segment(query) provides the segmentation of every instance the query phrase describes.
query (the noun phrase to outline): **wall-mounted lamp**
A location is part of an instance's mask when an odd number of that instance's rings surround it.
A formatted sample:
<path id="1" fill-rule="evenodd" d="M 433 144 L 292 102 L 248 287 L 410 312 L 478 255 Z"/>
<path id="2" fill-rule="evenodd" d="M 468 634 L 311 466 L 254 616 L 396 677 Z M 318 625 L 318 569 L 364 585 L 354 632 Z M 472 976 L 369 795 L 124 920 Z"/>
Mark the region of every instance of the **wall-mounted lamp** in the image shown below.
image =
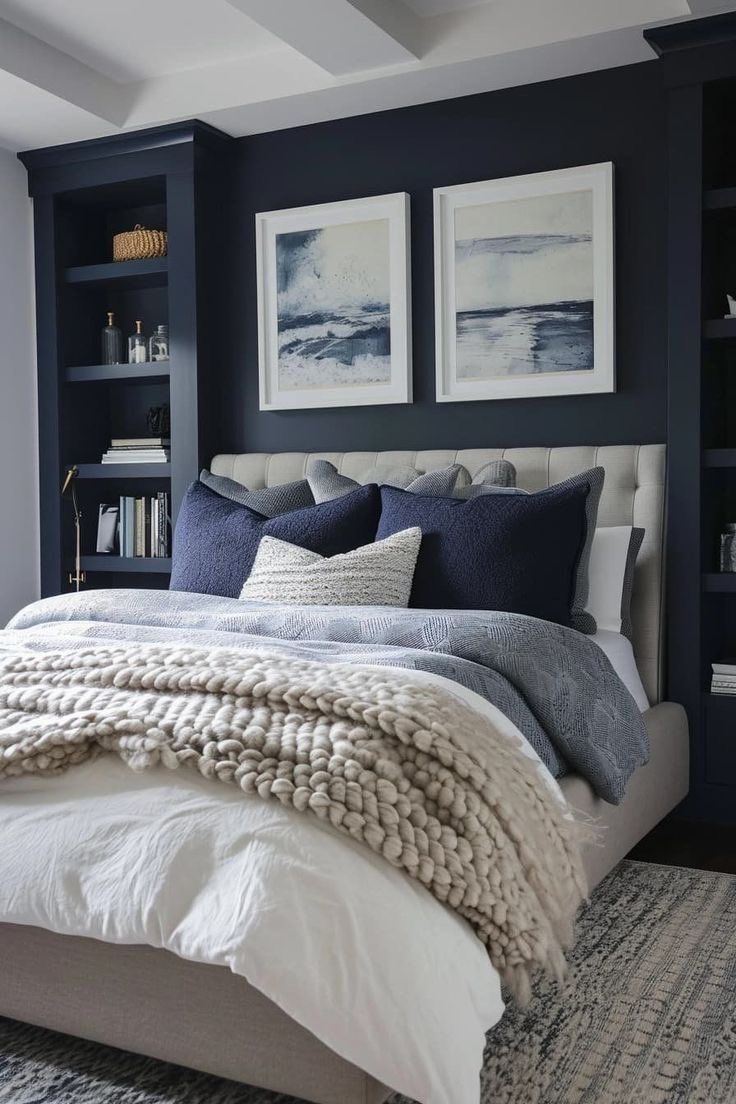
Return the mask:
<path id="1" fill-rule="evenodd" d="M 82 516 L 78 503 L 76 491 L 75 480 L 79 473 L 78 466 L 74 465 L 67 469 L 61 492 L 62 499 L 70 493 L 75 519 L 75 555 L 74 572 L 69 572 L 68 579 L 69 583 L 74 585 L 79 592 L 81 584 L 86 580 L 85 574 L 81 569 L 81 524 Z"/>

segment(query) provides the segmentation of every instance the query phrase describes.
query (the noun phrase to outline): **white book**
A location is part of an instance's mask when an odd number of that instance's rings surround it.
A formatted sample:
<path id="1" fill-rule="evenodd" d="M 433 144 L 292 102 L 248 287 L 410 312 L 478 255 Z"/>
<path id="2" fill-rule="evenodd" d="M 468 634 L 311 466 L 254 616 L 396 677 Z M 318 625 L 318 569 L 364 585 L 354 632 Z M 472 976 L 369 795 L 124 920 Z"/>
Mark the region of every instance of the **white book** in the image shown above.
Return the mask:
<path id="1" fill-rule="evenodd" d="M 736 664 L 720 663 L 712 663 L 712 669 L 715 674 L 724 675 L 730 675 L 736 677 Z"/>
<path id="2" fill-rule="evenodd" d="M 725 688 L 711 687 L 711 694 L 718 696 L 736 696 L 736 687 L 729 689 Z"/>
<path id="3" fill-rule="evenodd" d="M 170 458 L 169 454 L 145 454 L 121 457 L 104 454 L 101 459 L 101 464 L 134 464 L 157 463 L 168 463 Z"/>

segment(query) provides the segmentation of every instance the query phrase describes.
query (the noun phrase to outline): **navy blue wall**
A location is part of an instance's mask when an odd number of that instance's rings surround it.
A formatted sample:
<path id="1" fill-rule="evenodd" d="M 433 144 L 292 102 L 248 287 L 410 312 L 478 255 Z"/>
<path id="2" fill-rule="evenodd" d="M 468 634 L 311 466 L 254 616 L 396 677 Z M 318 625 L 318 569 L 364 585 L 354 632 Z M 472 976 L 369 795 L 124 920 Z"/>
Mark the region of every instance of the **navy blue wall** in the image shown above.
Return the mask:
<path id="1" fill-rule="evenodd" d="M 660 67 L 654 62 L 519 88 L 240 139 L 234 146 L 223 253 L 222 324 L 214 338 L 214 379 L 205 384 L 217 391 L 220 404 L 209 440 L 223 451 L 453 447 L 458 446 L 651 442 L 665 440 L 665 314 L 666 118 Z M 434 349 L 432 188 L 439 186 L 610 160 L 615 163 L 617 357 L 618 391 L 616 395 L 446 404 L 434 403 Z M 407 190 L 411 198 L 414 370 L 413 405 L 270 413 L 258 411 L 257 335 L 254 221 L 255 212 L 372 195 Z"/>

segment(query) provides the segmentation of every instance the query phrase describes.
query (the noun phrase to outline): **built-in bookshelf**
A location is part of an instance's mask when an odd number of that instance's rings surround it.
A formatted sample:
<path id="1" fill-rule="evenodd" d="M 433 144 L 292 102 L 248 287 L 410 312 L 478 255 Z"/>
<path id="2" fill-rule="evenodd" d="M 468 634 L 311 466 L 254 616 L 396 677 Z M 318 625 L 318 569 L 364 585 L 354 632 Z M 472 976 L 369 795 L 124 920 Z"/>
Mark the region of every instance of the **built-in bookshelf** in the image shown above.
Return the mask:
<path id="1" fill-rule="evenodd" d="M 171 556 L 129 556 L 97 552 L 97 525 L 100 503 L 117 504 L 121 497 L 147 498 L 167 493 L 173 522 L 186 487 L 208 460 L 207 392 L 200 385 L 212 352 L 209 336 L 217 327 L 217 305 L 208 292 L 208 271 L 221 232 L 218 190 L 228 138 L 202 123 L 189 123 L 21 154 L 34 203 L 39 394 L 42 591 L 45 596 L 69 590 L 75 555 L 74 514 L 70 502 L 59 497 L 64 474 L 72 465 L 77 471 L 75 485 L 82 517 L 81 566 L 87 588 L 117 586 L 167 587 Z M 160 323 L 169 326 L 169 361 L 101 364 L 101 331 L 111 310 L 123 334 L 123 358 L 127 354 L 126 338 L 140 319 L 147 335 Z M 113 438 L 151 437 L 147 413 L 165 407 L 170 411 L 170 462 L 153 463 L 100 463 Z M 113 235 L 138 225 L 168 231 L 168 254 L 163 257 L 115 262 L 112 255 Z"/>
<path id="2" fill-rule="evenodd" d="M 668 487 L 668 696 L 687 706 L 692 735 L 692 789 L 684 814 L 714 821 L 736 821 L 736 696 L 710 694 L 712 664 L 736 659 L 736 573 L 720 570 L 720 535 L 727 523 L 736 522 L 736 318 L 728 317 L 727 293 L 736 297 L 736 150 L 732 137 L 736 106 L 736 17 L 730 14 L 649 30 L 645 36 L 662 58 L 669 102 L 668 291 L 669 336 Z"/>

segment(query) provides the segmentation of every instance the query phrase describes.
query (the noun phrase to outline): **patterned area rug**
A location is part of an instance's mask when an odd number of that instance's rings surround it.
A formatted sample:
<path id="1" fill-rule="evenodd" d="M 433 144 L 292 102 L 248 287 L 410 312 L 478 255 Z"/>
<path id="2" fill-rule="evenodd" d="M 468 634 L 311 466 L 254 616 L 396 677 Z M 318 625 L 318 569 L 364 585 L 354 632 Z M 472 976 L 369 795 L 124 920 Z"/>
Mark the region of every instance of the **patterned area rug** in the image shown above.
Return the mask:
<path id="1" fill-rule="evenodd" d="M 626 861 L 600 886 L 579 922 L 579 939 L 571 959 L 570 976 L 563 987 L 539 982 L 531 1007 L 523 1012 L 513 1007 L 488 1037 L 482 1081 L 482 1104 L 715 1104 L 736 1102 L 736 876 Z M 104 1047 L 0 1019 L 0 1103 L 14 1104 L 290 1104 L 285 1097 L 208 1077 Z M 408 1104 L 405 1098 L 393 1097 L 390 1104 Z"/>

